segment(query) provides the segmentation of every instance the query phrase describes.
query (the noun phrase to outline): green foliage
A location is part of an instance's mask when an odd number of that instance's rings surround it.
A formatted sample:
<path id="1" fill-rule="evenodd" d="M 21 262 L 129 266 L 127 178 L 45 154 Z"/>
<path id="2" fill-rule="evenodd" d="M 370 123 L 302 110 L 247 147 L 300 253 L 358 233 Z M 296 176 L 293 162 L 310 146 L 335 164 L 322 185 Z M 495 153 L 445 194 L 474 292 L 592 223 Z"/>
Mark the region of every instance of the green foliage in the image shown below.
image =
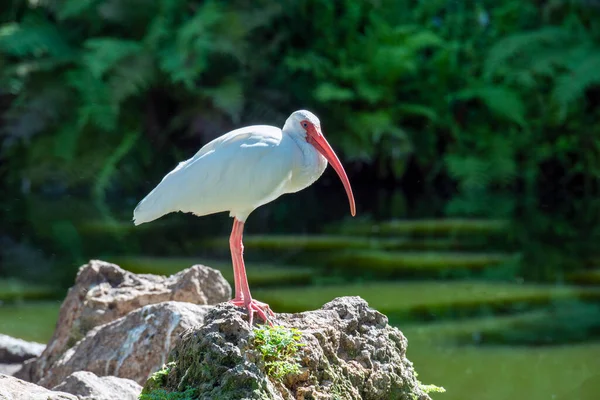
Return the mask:
<path id="1" fill-rule="evenodd" d="M 137 0 L 50 0 L 35 2 L 12 0 L 0 12 L 0 174 L 12 192 L 25 183 L 34 191 L 61 186 L 68 191 L 88 190 L 100 204 L 113 198 L 138 196 L 148 179 L 153 181 L 212 137 L 244 124 L 265 123 L 280 125 L 292 109 L 313 108 L 322 118 L 325 132 L 340 154 L 373 182 L 391 181 L 397 187 L 401 178 L 424 185 L 428 192 L 442 191 L 445 215 L 504 218 L 515 222 L 514 230 L 527 230 L 518 214 L 537 212 L 558 193 L 570 193 L 569 210 L 551 211 L 549 216 L 569 222 L 577 214 L 594 218 L 600 171 L 600 107 L 600 11 L 586 2 L 455 2 L 433 1 L 303 0 L 283 3 L 274 0 L 244 1 L 158 0 L 150 3 Z M 557 231 L 552 240 L 582 242 L 582 238 L 600 238 L 600 228 L 576 226 L 582 237 L 567 237 Z M 531 264 L 542 265 L 540 254 L 528 256 Z M 581 247 L 573 253 L 590 256 Z"/>
<path id="2" fill-rule="evenodd" d="M 165 387 L 167 382 L 166 381 L 169 374 L 173 368 L 177 364 L 174 362 L 170 362 L 170 363 L 163 365 L 161 369 L 152 374 L 148 379 L 141 394 L 148 394 L 156 390 L 159 390 Z"/>
<path id="3" fill-rule="evenodd" d="M 162 368 L 150 376 L 143 389 L 139 397 L 139 400 L 190 400 L 198 398 L 198 392 L 196 388 L 189 387 L 182 391 L 169 391 L 165 389 L 167 383 L 167 379 L 169 374 L 176 364 L 174 361 L 162 366 Z"/>
<path id="4" fill-rule="evenodd" d="M 439 387 L 435 385 L 431 384 L 421 384 L 421 382 L 419 386 L 423 392 L 427 394 L 434 393 L 445 393 L 446 391 L 443 387 Z"/>
<path id="5" fill-rule="evenodd" d="M 303 344 L 301 341 L 301 332 L 294 328 L 288 328 L 281 326 L 267 326 L 265 325 L 254 329 L 254 333 L 253 344 L 260 353 L 264 361 L 267 374 L 275 379 L 280 380 L 290 374 L 296 374 L 300 372 L 300 368 L 296 358 L 296 353 Z"/>
<path id="6" fill-rule="evenodd" d="M 197 399 L 197 389 L 191 387 L 181 392 L 172 392 L 162 389 L 157 389 L 147 393 L 143 393 L 139 395 L 139 400 L 190 400 Z"/>

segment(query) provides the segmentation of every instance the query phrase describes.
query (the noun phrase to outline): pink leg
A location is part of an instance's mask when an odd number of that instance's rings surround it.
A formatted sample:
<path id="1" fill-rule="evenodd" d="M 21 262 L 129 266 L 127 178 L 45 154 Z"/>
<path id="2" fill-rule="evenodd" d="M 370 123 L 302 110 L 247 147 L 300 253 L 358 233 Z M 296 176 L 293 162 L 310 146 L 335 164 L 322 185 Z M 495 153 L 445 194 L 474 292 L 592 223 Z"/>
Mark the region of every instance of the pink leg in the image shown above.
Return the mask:
<path id="1" fill-rule="evenodd" d="M 239 264 L 237 258 L 236 244 L 237 230 L 239 225 L 234 222 L 233 228 L 230 237 L 230 249 L 232 257 L 233 272 L 234 276 L 235 296 L 231 302 L 236 303 L 243 302 L 243 298 L 241 293 L 240 284 L 240 271 Z"/>
<path id="2" fill-rule="evenodd" d="M 242 239 L 244 223 L 234 218 L 234 222 L 232 232 L 230 239 L 230 245 L 232 256 L 235 284 L 235 290 L 236 296 L 231 302 L 235 305 L 244 307 L 248 310 L 250 326 L 252 325 L 254 312 L 266 322 L 271 323 L 268 319 L 268 316 L 275 316 L 267 304 L 252 299 L 249 288 L 243 258 L 243 244 Z"/>

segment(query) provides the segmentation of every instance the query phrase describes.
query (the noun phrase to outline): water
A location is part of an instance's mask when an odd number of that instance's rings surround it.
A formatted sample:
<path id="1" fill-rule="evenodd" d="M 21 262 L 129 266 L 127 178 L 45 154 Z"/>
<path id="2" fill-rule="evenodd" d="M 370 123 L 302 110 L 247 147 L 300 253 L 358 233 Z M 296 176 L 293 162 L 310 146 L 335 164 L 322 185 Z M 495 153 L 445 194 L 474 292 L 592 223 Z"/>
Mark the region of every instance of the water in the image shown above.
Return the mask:
<path id="1" fill-rule="evenodd" d="M 446 394 L 432 394 L 434 399 L 459 400 L 469 399 L 488 400 L 522 399 L 535 400 L 595 400 L 600 390 L 600 343 L 594 342 L 554 346 L 482 346 L 453 344 L 450 338 L 458 333 L 475 334 L 478 326 L 486 325 L 492 317 L 475 319 L 466 324 L 462 322 L 451 322 L 398 325 L 409 340 L 408 357 L 413 363 L 423 383 L 433 383 L 446 389 Z M 58 302 L 24 304 L 20 306 L 0 307 L 0 332 L 42 342 L 48 339 L 52 333 L 59 306 Z"/>
<path id="2" fill-rule="evenodd" d="M 515 235 L 505 221 L 458 219 L 426 222 L 420 218 L 408 223 L 386 223 L 391 215 L 410 215 L 401 196 L 392 201 L 388 193 L 369 197 L 370 205 L 359 202 L 359 219 L 350 220 L 343 191 L 327 187 L 320 187 L 280 199 L 249 217 L 245 239 L 248 276 L 255 297 L 268 302 L 278 312 L 291 312 L 317 308 L 337 296 L 359 295 L 390 317 L 390 323 L 400 328 L 409 339 L 409 354 L 423 383 L 444 386 L 448 393 L 432 395 L 439 399 L 596 399 L 600 389 L 600 286 L 593 278 L 595 269 L 569 274 L 561 273 L 561 280 L 536 280 L 528 277 L 521 250 L 505 238 Z M 120 206 L 99 207 L 88 200 L 66 197 L 53 200 L 31 197 L 2 202 L 7 229 L 2 236 L 3 271 L 0 280 L 0 333 L 45 342 L 52 334 L 60 302 L 80 265 L 92 257 L 114 262 L 131 271 L 170 274 L 199 262 L 219 269 L 232 282 L 227 240 L 231 221 L 225 214 L 200 218 L 176 214 L 140 227 L 132 227 L 130 213 L 137 199 L 122 199 Z M 367 214 L 365 209 L 378 209 L 377 213 Z"/>

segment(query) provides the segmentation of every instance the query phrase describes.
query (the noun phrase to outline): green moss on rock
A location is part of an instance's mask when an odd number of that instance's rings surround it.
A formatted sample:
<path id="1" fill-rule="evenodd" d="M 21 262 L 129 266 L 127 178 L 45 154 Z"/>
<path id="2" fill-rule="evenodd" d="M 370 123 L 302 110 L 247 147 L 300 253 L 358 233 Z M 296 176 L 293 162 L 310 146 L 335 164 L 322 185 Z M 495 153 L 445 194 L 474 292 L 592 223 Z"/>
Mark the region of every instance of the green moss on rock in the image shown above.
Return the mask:
<path id="1" fill-rule="evenodd" d="M 384 315 L 368 307 L 365 301 L 357 297 L 337 298 L 319 310 L 297 314 L 283 314 L 275 317 L 276 325 L 272 327 L 262 326 L 254 329 L 248 325 L 245 312 L 228 304 L 218 305 L 207 314 L 203 325 L 185 332 L 174 348 L 170 356 L 172 368 L 161 370 L 148 381 L 143 393 L 149 396 L 173 396 L 188 393 L 191 397 L 182 398 L 215 399 L 255 399 L 332 398 L 358 400 L 393 399 L 402 400 L 430 400 L 424 389 L 429 389 L 417 380 L 411 363 L 406 358 L 407 340 L 398 329 L 390 327 Z M 169 399 L 179 397 L 163 397 Z"/>

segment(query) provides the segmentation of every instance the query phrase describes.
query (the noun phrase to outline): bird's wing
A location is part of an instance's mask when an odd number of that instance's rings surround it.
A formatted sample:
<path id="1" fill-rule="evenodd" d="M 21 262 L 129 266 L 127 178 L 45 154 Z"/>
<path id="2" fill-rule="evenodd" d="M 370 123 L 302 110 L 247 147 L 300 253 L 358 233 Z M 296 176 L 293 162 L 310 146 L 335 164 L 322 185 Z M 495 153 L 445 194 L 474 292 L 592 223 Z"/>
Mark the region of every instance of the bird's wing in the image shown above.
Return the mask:
<path id="1" fill-rule="evenodd" d="M 190 159 L 180 163 L 174 170 L 167 174 L 155 189 L 139 203 L 134 212 L 134 223 L 138 224 L 154 220 L 167 213 L 176 211 L 191 212 L 197 215 L 205 215 L 225 211 L 229 211 L 243 219 L 255 208 L 280 196 L 291 176 L 294 159 L 293 148 L 282 142 L 282 130 L 268 126 L 253 126 L 233 131 L 214 140 L 206 145 Z"/>

